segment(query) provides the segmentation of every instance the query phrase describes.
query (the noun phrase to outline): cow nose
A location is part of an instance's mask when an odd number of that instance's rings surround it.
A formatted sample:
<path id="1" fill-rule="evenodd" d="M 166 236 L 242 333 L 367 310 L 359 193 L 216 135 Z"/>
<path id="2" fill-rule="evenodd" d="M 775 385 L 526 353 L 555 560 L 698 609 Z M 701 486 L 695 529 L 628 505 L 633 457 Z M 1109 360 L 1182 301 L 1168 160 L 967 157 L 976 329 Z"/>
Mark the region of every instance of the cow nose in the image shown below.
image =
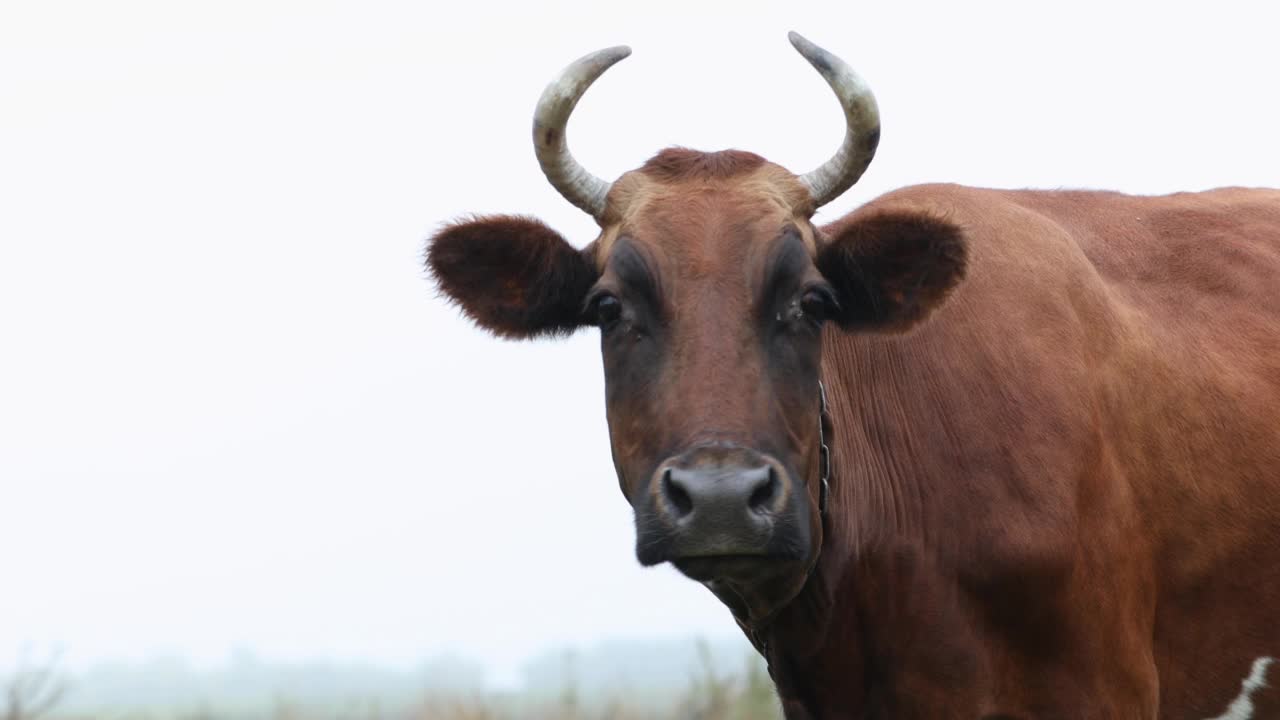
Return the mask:
<path id="1" fill-rule="evenodd" d="M 723 564 L 743 561 L 752 567 L 750 558 L 793 558 L 809 550 L 806 495 L 798 491 L 788 468 L 774 458 L 748 447 L 728 444 L 708 444 L 693 447 L 662 462 L 651 475 L 642 495 L 632 502 L 635 508 L 637 557 L 644 566 L 671 560 L 681 572 L 700 580 L 744 569 Z"/>
<path id="2" fill-rule="evenodd" d="M 773 468 L 769 465 L 747 468 L 703 468 L 687 469 L 672 467 L 665 470 L 662 482 L 662 493 L 675 520 L 683 520 L 693 515 L 729 517 L 737 516 L 744 510 L 760 513 L 769 509 L 778 489 L 779 484 Z"/>

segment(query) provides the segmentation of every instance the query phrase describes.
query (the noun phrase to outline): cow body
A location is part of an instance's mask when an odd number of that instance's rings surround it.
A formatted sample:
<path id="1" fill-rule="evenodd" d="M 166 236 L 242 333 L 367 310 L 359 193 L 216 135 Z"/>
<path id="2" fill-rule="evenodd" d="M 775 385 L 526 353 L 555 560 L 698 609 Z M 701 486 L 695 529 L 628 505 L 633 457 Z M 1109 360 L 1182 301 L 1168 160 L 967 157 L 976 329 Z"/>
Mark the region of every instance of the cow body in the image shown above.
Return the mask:
<path id="1" fill-rule="evenodd" d="M 1112 193 L 1004 191 L 925 185 L 878 198 L 826 230 L 887 210 L 945 216 L 966 230 L 970 252 L 968 277 L 933 319 L 905 336 L 826 332 L 822 363 L 834 425 L 832 503 L 823 553 L 809 584 L 767 631 L 769 657 L 782 694 L 817 718 L 1063 717 L 1206 718 L 1225 712 L 1257 658 L 1280 654 L 1280 191 L 1231 189 L 1157 197 L 1131 197 Z M 1251 695 L 1259 718 L 1280 714 L 1280 695 L 1266 688 Z"/>
<path id="2" fill-rule="evenodd" d="M 620 489 L 635 513 L 636 557 L 645 566 L 668 562 L 718 596 L 767 659 L 790 720 L 1101 718 L 1185 720 L 1280 717 L 1280 680 L 1266 677 L 1280 653 L 1280 191 L 1235 189 L 1147 198 L 1100 192 L 1001 191 L 938 185 L 899 189 L 822 228 L 811 221 L 817 209 L 853 184 L 870 163 L 879 139 L 878 107 L 865 84 L 842 60 L 793 34 L 792 43 L 836 92 L 846 119 L 846 139 L 828 162 L 801 176 L 749 152 L 668 149 L 608 184 L 585 170 L 567 150 L 564 125 L 586 86 L 630 51 L 615 47 L 580 58 L 547 88 L 534 114 L 534 152 L 553 187 L 596 219 L 601 233 L 581 251 L 535 218 L 478 216 L 446 226 L 431 239 L 426 260 L 442 291 L 479 325 L 505 338 L 530 338 L 599 327 L 611 450 Z"/>

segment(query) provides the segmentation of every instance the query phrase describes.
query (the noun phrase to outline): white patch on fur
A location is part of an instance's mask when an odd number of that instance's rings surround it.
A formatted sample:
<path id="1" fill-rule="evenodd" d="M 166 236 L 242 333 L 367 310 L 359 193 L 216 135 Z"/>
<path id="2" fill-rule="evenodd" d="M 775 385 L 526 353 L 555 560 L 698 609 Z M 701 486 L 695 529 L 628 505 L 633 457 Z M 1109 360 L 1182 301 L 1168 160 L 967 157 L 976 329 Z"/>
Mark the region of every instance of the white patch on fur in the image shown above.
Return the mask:
<path id="1" fill-rule="evenodd" d="M 1249 674 L 1242 682 L 1242 688 L 1240 693 L 1230 704 L 1225 713 L 1209 720 L 1249 720 L 1254 717 L 1253 713 L 1255 708 L 1251 696 L 1258 690 L 1266 686 L 1265 676 L 1268 665 L 1274 662 L 1274 658 L 1264 656 L 1256 659 L 1253 663 Z"/>

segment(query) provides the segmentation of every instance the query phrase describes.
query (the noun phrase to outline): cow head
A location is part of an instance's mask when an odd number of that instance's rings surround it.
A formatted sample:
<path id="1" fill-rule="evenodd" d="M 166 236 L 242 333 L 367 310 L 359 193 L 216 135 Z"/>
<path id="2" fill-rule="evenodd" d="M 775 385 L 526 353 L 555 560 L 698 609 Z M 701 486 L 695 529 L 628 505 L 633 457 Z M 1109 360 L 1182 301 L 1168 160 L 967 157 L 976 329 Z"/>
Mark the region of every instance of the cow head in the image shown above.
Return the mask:
<path id="1" fill-rule="evenodd" d="M 875 215 L 822 232 L 810 222 L 815 209 L 852 185 L 871 161 L 880 134 L 876 103 L 862 81 L 839 59 L 792 33 L 792 43 L 830 84 L 844 108 L 848 132 L 836 156 L 812 172 L 799 176 L 750 152 L 667 150 L 609 184 L 584 170 L 566 150 L 564 127 L 576 100 L 603 71 L 630 52 L 622 47 L 583 57 L 547 88 L 536 111 L 533 139 L 545 174 L 567 199 L 596 217 L 602 232 L 581 251 L 536 219 L 514 216 L 478 217 L 447 226 L 430 240 L 427 264 L 442 290 L 482 327 L 509 339 L 566 334 L 586 324 L 600 328 L 612 453 L 621 488 L 635 512 L 638 559 L 647 565 L 670 561 L 686 575 L 704 582 L 744 617 L 764 616 L 798 592 L 821 549 L 819 388 L 824 324 L 846 331 L 896 331 L 911 327 L 941 301 L 963 272 L 964 246 L 958 230 L 941 219 L 916 216 Z"/>

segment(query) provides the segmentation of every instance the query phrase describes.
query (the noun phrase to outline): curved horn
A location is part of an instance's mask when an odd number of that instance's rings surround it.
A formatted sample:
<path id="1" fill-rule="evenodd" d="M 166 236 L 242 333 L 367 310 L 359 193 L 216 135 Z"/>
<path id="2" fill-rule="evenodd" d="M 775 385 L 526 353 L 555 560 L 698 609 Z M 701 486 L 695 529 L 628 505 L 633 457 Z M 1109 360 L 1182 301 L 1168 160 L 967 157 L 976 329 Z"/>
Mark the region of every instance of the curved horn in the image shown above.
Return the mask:
<path id="1" fill-rule="evenodd" d="M 789 39 L 798 52 L 820 73 L 836 95 L 844 111 L 846 122 L 846 132 L 843 142 L 832 158 L 817 168 L 799 178 L 809 189 L 816 207 L 827 204 L 851 187 L 860 177 L 872 161 L 879 139 L 880 128 L 878 106 L 868 86 L 844 61 L 794 32 L 789 32 Z"/>
<path id="2" fill-rule="evenodd" d="M 610 184 L 593 175 L 576 161 L 567 148 L 565 129 L 570 116 L 580 98 L 590 86 L 605 70 L 632 53 L 629 47 L 617 46 L 586 55 L 565 68 L 557 78 L 550 83 L 541 95 L 534 114 L 533 137 L 536 155 L 543 171 L 553 187 L 571 203 L 598 219 L 602 214 Z"/>

